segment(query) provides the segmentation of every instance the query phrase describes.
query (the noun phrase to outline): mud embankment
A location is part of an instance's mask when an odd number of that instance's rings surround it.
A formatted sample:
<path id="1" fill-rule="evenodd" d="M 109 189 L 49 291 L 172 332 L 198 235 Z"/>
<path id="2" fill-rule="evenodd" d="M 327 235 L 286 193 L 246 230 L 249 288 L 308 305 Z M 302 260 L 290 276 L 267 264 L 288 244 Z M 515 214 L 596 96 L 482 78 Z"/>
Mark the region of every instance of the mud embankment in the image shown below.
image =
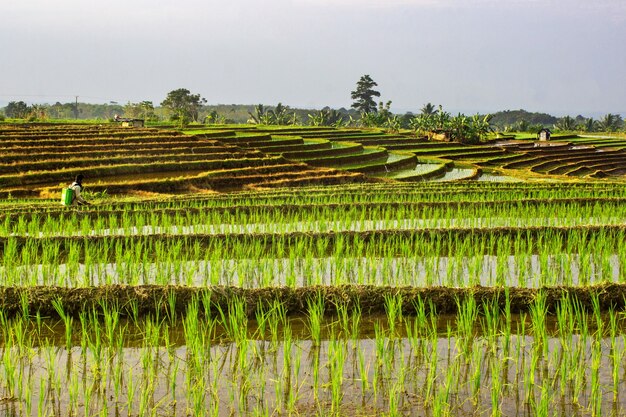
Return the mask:
<path id="1" fill-rule="evenodd" d="M 196 300 L 204 305 L 204 310 L 217 314 L 219 310 L 228 311 L 228 305 L 237 300 L 243 301 L 248 317 L 253 318 L 259 308 L 268 309 L 277 302 L 283 305 L 288 315 L 307 315 L 309 303 L 323 300 L 326 314 L 335 314 L 339 306 L 344 306 L 350 311 L 357 308 L 364 314 L 385 313 L 386 298 L 401 296 L 403 313 L 407 315 L 416 314 L 420 305 L 425 306 L 428 313 L 455 314 L 458 306 L 465 298 L 474 298 L 478 305 L 498 305 L 504 310 L 508 308 L 512 314 L 527 312 L 535 305 L 538 298 L 542 298 L 549 313 L 554 312 L 561 301 L 568 298 L 584 308 L 592 310 L 594 297 L 603 312 L 609 309 L 623 309 L 626 304 L 626 284 L 603 284 L 583 287 L 552 287 L 534 288 L 475 287 L 463 288 L 441 287 L 398 287 L 353 285 L 293 287 L 273 287 L 257 289 L 245 289 L 237 287 L 148 286 L 129 286 L 121 285 L 75 288 L 46 286 L 30 287 L 0 287 L 0 308 L 7 316 L 24 315 L 34 316 L 38 313 L 43 317 L 59 317 L 53 303 L 61 303 L 65 314 L 77 317 L 83 312 L 96 312 L 111 311 L 112 306 L 122 316 L 158 314 L 162 317 L 173 312 L 184 315 L 190 302 Z"/>

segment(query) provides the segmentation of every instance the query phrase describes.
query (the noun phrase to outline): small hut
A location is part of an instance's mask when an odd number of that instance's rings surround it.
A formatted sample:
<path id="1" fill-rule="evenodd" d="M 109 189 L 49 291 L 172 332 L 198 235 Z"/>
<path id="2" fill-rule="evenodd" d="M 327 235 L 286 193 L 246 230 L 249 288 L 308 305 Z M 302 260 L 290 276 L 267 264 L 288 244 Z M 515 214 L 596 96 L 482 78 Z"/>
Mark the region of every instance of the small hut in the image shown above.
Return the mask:
<path id="1" fill-rule="evenodd" d="M 144 127 L 144 120 L 142 119 L 128 118 L 121 118 L 117 115 L 115 115 L 114 120 L 116 122 L 121 123 L 121 127 L 133 128 L 136 127 Z"/>
<path id="2" fill-rule="evenodd" d="M 545 128 L 542 128 L 537 134 L 537 139 L 540 141 L 549 141 L 551 137 L 551 132 L 549 129 Z"/>
<path id="3" fill-rule="evenodd" d="M 127 119 L 129 120 L 122 121 L 122 127 L 144 127 L 144 120 L 142 119 Z"/>

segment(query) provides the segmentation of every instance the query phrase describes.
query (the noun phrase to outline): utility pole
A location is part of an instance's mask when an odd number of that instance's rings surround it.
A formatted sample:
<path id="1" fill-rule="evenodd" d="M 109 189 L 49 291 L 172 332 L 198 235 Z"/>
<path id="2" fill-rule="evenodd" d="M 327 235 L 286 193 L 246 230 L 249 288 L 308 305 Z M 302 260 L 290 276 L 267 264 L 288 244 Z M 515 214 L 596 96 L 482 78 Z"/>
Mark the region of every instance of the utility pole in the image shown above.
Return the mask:
<path id="1" fill-rule="evenodd" d="M 75 96 L 75 107 L 74 111 L 75 115 L 75 119 L 78 119 L 78 96 Z"/>

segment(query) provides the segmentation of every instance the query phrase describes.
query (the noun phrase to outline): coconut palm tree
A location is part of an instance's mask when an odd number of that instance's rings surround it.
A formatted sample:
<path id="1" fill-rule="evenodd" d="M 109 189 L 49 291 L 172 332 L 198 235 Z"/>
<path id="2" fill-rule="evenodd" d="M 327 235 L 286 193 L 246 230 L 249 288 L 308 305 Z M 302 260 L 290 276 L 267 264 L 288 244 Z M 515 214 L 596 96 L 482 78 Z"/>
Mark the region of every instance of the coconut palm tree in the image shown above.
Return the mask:
<path id="1" fill-rule="evenodd" d="M 577 130 L 583 132 L 595 132 L 597 129 L 598 121 L 597 121 L 592 118 L 587 118 L 577 124 L 576 129 Z"/>
<path id="2" fill-rule="evenodd" d="M 430 103 L 425 104 L 420 110 L 421 114 L 426 115 L 431 115 L 435 114 L 436 110 L 436 109 L 435 105 L 429 102 Z"/>
<path id="3" fill-rule="evenodd" d="M 519 121 L 514 128 L 516 131 L 521 132 L 526 132 L 530 131 L 530 126 L 529 122 L 523 119 Z"/>
<path id="4" fill-rule="evenodd" d="M 271 114 L 273 124 L 280 125 L 292 125 L 297 123 L 297 117 L 295 112 L 290 112 L 288 106 L 284 106 L 279 102 L 276 107 L 268 112 Z"/>
<path id="5" fill-rule="evenodd" d="M 574 119 L 568 115 L 560 119 L 554 124 L 554 128 L 561 131 L 571 131 L 576 130 L 576 126 L 575 119 Z"/>
<path id="6" fill-rule="evenodd" d="M 598 130 L 603 131 L 609 132 L 613 132 L 619 129 L 623 122 L 621 116 L 619 115 L 609 113 L 600 120 L 598 124 Z"/>

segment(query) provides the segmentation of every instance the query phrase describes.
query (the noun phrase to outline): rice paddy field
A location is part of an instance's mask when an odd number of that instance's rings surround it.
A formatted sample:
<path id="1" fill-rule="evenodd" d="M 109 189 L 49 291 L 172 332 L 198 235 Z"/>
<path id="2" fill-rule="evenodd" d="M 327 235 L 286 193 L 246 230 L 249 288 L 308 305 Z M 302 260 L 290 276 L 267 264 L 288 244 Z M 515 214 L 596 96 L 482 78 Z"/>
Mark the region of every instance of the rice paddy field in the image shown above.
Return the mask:
<path id="1" fill-rule="evenodd" d="M 286 140 L 319 147 L 305 152 L 340 150 L 339 158 L 351 155 L 346 149 L 362 146 L 361 158 L 338 159 L 351 168 L 346 170 L 288 158 L 240 143 L 243 132 L 226 133 L 237 145 L 205 136 L 158 131 L 149 135 L 195 143 L 177 156 L 186 166 L 169 172 L 156 159 L 167 147 L 145 144 L 133 149 L 147 149 L 141 161 L 117 163 L 114 156 L 106 157 L 109 175 L 93 181 L 101 195 L 90 195 L 93 205 L 68 208 L 45 196 L 71 173 L 89 171 L 91 154 L 46 165 L 46 157 L 19 160 L 17 146 L 3 148 L 4 163 L 19 166 L 1 177 L 6 198 L 0 204 L 0 414 L 10 416 L 414 416 L 620 416 L 626 414 L 626 188 L 620 178 L 577 181 L 509 181 L 509 175 L 494 173 L 478 181 L 480 167 L 450 166 L 450 160 L 442 160 L 442 181 L 424 181 L 422 174 L 439 168 L 430 166 L 421 171 L 403 164 L 426 162 L 410 155 L 386 157 L 402 174 L 402 181 L 370 175 L 372 165 L 383 160 L 380 144 L 346 144 L 346 137 L 364 132 L 281 132 L 263 141 Z M 205 145 L 242 158 L 215 157 L 215 162 L 243 158 L 248 165 L 217 168 L 205 154 L 195 166 L 191 158 Z M 148 158 L 155 158 L 152 177 L 135 168 Z M 124 140 L 115 146 L 121 160 L 126 145 L 145 139 Z M 55 179 L 38 180 L 38 169 Z M 233 178 L 238 190 L 231 191 L 226 178 Z M 342 145 L 326 145 L 335 134 Z M 89 152 L 100 152 L 94 143 Z"/>

